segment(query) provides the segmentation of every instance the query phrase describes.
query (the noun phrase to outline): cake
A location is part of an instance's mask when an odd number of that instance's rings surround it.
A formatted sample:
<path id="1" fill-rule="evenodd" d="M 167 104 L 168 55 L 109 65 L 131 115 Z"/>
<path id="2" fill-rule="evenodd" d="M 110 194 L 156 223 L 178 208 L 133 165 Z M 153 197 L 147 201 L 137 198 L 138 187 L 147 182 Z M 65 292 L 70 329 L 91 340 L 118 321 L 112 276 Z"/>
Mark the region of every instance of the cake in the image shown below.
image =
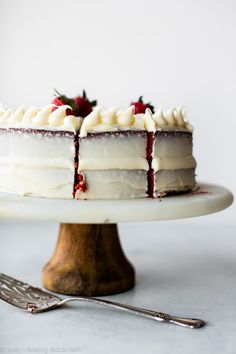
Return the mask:
<path id="1" fill-rule="evenodd" d="M 147 176 L 149 169 L 149 135 L 147 127 L 146 117 L 138 114 L 134 116 L 133 106 L 126 109 L 121 109 L 114 107 L 109 109 L 95 108 L 83 121 L 80 132 L 78 135 L 79 153 L 78 174 L 80 180 L 87 188 L 80 188 L 80 182 L 76 187 L 76 198 L 81 199 L 104 199 L 137 198 L 146 197 L 148 192 L 148 181 Z"/>
<path id="2" fill-rule="evenodd" d="M 126 109 L 122 109 L 114 107 L 107 109 L 97 107 L 84 119 L 78 137 L 79 152 L 78 159 L 78 170 L 79 182 L 76 186 L 76 199 L 110 199 L 155 197 L 191 190 L 195 184 L 195 172 L 196 162 L 192 155 L 192 126 L 185 120 L 182 108 L 168 110 L 164 115 L 161 109 L 153 114 L 150 109 L 146 109 L 145 114 L 136 114 L 133 106 Z"/>
<path id="3" fill-rule="evenodd" d="M 141 99 L 127 108 L 112 107 L 108 109 L 96 106 L 93 110 L 84 92 L 79 104 L 75 105 L 73 100 L 61 95 L 57 96 L 51 104 L 41 109 L 34 107 L 27 109 L 21 107 L 15 110 L 0 108 L 0 191 L 15 194 L 50 198 L 75 199 L 106 199 L 155 198 L 166 195 L 190 191 L 195 185 L 195 172 L 196 162 L 192 154 L 192 127 L 185 118 L 183 109 L 179 107 L 163 112 L 161 108 L 155 113 L 152 105 L 145 105 Z M 79 105 L 83 108 L 83 113 L 77 109 Z"/>
<path id="4" fill-rule="evenodd" d="M 152 165 L 153 183 L 153 195 L 154 197 L 181 192 L 185 192 L 191 190 L 195 185 L 195 172 L 196 162 L 192 154 L 192 134 L 193 128 L 184 118 L 184 114 L 182 106 L 177 108 L 170 109 L 163 114 L 160 108 L 157 113 L 151 115 L 155 125 L 154 132 L 153 155 Z"/>
<path id="5" fill-rule="evenodd" d="M 21 107 L 15 111 L 1 108 L 0 113 L 0 190 L 4 192 L 17 194 L 50 198 L 64 198 L 68 199 L 73 198 L 74 185 L 75 179 L 75 165 L 77 133 L 83 119 L 65 113 L 69 106 L 62 106 L 53 111 L 54 105 L 49 105 L 41 109 L 34 107 L 27 109 Z"/>

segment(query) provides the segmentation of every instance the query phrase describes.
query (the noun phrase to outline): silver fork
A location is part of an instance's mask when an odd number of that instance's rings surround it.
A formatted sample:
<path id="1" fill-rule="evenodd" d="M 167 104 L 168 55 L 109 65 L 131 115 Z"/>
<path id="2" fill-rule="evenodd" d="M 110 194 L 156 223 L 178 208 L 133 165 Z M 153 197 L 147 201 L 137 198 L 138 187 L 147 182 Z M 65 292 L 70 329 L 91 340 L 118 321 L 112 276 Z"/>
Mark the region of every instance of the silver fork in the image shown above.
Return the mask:
<path id="1" fill-rule="evenodd" d="M 159 321 L 162 321 L 176 324 L 184 327 L 195 328 L 199 328 L 205 325 L 207 323 L 200 319 L 177 317 L 164 313 L 141 308 L 133 306 L 110 301 L 97 298 L 80 296 L 63 299 L 59 297 L 46 292 L 39 288 L 34 287 L 1 273 L 0 274 L 0 298 L 10 304 L 34 314 L 51 310 L 60 307 L 70 301 L 82 301 L 106 306 L 124 311 Z"/>

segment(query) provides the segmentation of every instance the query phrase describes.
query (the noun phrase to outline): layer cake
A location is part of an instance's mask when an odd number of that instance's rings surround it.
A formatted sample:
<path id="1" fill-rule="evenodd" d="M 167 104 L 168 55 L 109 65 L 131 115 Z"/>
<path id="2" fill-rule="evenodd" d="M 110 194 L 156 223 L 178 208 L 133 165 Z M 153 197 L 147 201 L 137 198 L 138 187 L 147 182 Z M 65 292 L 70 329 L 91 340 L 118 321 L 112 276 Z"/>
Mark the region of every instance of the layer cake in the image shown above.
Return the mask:
<path id="1" fill-rule="evenodd" d="M 17 194 L 54 198 L 73 198 L 74 185 L 75 179 L 75 164 L 77 132 L 81 124 L 81 118 L 66 115 L 66 110 L 69 106 L 62 106 L 53 111 L 54 106 L 50 105 L 40 109 L 34 107 L 27 109 L 21 107 L 15 111 L 1 108 L 0 113 L 0 191 Z"/>
<path id="2" fill-rule="evenodd" d="M 145 113 L 136 113 L 134 105 L 127 108 L 112 107 L 108 109 L 96 106 L 86 117 L 77 117 L 69 105 L 56 106 L 52 104 L 41 109 L 34 107 L 27 109 L 21 107 L 15 110 L 0 108 L 0 191 L 10 193 L 51 198 L 102 199 L 122 199 L 150 197 L 154 198 L 174 193 L 185 192 L 192 189 L 195 185 L 195 172 L 196 162 L 192 154 L 192 127 L 185 118 L 183 108 L 174 108 L 164 112 L 160 109 L 155 113 L 146 107 Z"/>
<path id="3" fill-rule="evenodd" d="M 167 194 L 187 191 L 193 188 L 195 184 L 195 172 L 196 162 L 192 155 L 192 126 L 185 120 L 182 108 L 167 110 L 164 115 L 161 109 L 154 115 L 150 109 L 146 109 L 145 114 L 135 114 L 133 105 L 126 109 L 122 109 L 114 107 L 107 109 L 97 107 L 84 119 L 78 136 L 79 152 L 79 159 L 78 170 L 79 182 L 76 186 L 76 199 L 110 199 L 152 197 L 153 198 Z"/>
<path id="4" fill-rule="evenodd" d="M 195 185 L 195 172 L 196 162 L 192 154 L 192 127 L 184 118 L 183 107 L 171 109 L 163 113 L 161 109 L 156 113 L 151 116 L 155 124 L 154 135 L 153 158 L 152 164 L 153 175 L 153 196 L 155 197 L 191 190 Z"/>
<path id="5" fill-rule="evenodd" d="M 137 198 L 146 197 L 148 193 L 148 181 L 147 177 L 149 169 L 148 154 L 148 149 L 149 139 L 147 127 L 148 123 L 144 115 L 134 115 L 132 106 L 125 109 L 121 109 L 114 107 L 107 109 L 97 107 L 84 119 L 79 135 L 79 159 L 78 170 L 79 178 L 82 184 L 86 184 L 86 189 L 80 187 L 79 183 L 76 188 L 76 198 L 81 199 L 108 199 L 131 198 Z"/>

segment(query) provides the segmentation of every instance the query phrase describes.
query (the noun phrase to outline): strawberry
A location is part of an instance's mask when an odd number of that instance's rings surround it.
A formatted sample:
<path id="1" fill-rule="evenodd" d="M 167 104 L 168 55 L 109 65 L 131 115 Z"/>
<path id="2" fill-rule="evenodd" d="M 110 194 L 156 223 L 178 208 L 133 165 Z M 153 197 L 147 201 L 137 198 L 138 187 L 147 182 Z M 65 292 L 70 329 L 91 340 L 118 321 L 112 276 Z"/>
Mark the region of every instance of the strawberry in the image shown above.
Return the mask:
<path id="1" fill-rule="evenodd" d="M 65 95 L 60 94 L 56 89 L 55 91 L 55 96 L 57 96 L 53 99 L 52 104 L 53 104 L 57 107 L 53 107 L 52 110 L 52 111 L 56 110 L 58 106 L 66 105 L 70 105 L 72 109 L 67 108 L 66 110 L 66 114 L 69 115 L 77 115 L 76 109 L 77 107 L 74 100 L 75 99 L 69 98 Z"/>
<path id="2" fill-rule="evenodd" d="M 83 117 L 87 116 L 91 112 L 93 108 L 91 107 L 95 106 L 97 102 L 95 101 L 90 102 L 88 99 L 84 90 L 82 96 L 78 96 L 74 98 L 69 98 L 65 95 L 60 94 L 56 89 L 55 92 L 55 97 L 52 102 L 54 104 L 57 106 L 66 105 L 70 105 L 72 109 L 67 109 L 65 114 L 69 115 L 71 114 L 77 116 Z M 55 107 L 51 110 L 53 110 L 57 109 L 57 107 Z"/>
<path id="3" fill-rule="evenodd" d="M 55 97 L 52 102 L 52 104 L 57 105 L 55 106 L 60 106 L 65 104 L 67 104 L 60 99 L 61 98 Z"/>
<path id="4" fill-rule="evenodd" d="M 79 96 L 75 97 L 75 101 L 77 105 L 79 111 L 79 115 L 82 117 L 86 117 L 89 113 L 90 114 L 93 109 L 93 105 L 94 107 L 97 103 L 96 100 L 90 102 L 87 97 L 86 94 L 85 90 L 83 90 L 83 92 L 82 96 Z"/>
<path id="5" fill-rule="evenodd" d="M 56 97 L 52 102 L 52 104 L 56 105 L 53 107 L 52 108 L 52 112 L 56 110 L 59 106 L 65 105 L 68 103 L 63 102 L 61 99 Z M 74 115 L 74 113 L 72 109 L 68 108 L 66 110 L 66 115 Z"/>
<path id="6" fill-rule="evenodd" d="M 135 110 L 134 114 L 145 113 L 145 111 L 148 107 L 152 112 L 153 113 L 155 112 L 154 108 L 149 101 L 149 103 L 144 103 L 141 95 L 138 100 L 139 101 L 133 102 L 131 102 L 131 106 L 132 104 L 135 108 Z"/>

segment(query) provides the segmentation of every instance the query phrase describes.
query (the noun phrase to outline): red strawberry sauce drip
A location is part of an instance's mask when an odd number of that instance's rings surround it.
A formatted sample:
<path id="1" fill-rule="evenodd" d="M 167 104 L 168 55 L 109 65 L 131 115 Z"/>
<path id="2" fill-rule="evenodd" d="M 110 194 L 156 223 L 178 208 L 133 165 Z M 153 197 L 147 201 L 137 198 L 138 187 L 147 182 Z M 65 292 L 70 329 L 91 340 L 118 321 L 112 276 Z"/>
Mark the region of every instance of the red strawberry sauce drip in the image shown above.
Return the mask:
<path id="1" fill-rule="evenodd" d="M 152 168 L 152 162 L 153 158 L 152 158 L 154 139 L 155 139 L 154 134 L 153 132 L 148 132 L 147 135 L 147 140 L 146 157 L 149 165 L 148 178 L 148 196 L 152 198 L 154 197 L 154 171 Z"/>
<path id="2" fill-rule="evenodd" d="M 85 183 L 84 176 L 82 174 L 78 174 L 78 182 L 75 186 L 75 191 L 79 190 L 84 193 L 85 191 L 86 193 L 87 188 L 86 181 Z"/>

